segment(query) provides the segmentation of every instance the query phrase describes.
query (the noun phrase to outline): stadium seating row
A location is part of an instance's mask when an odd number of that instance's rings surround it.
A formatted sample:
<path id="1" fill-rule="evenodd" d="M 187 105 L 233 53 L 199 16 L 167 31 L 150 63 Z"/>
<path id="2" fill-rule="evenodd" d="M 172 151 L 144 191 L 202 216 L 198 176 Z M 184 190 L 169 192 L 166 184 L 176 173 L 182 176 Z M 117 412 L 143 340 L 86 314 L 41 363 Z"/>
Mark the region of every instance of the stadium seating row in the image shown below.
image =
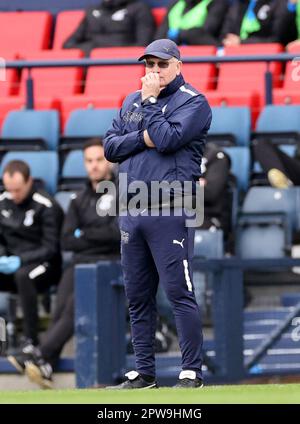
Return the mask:
<path id="1" fill-rule="evenodd" d="M 129 65 L 92 67 L 87 71 L 85 81 L 83 69 L 78 67 L 58 68 L 37 68 L 30 71 L 34 82 L 34 90 L 35 108 L 42 109 L 52 107 L 62 111 L 62 119 L 64 123 L 67 113 L 71 110 L 89 105 L 96 107 L 120 107 L 125 96 L 130 92 L 140 88 L 140 79 L 143 74 L 143 65 Z M 215 64 L 184 64 L 184 73 L 185 79 L 206 95 L 211 105 L 244 106 L 251 107 L 253 124 L 265 102 L 265 73 L 267 65 L 262 62 L 256 63 L 223 63 L 217 68 Z M 296 62 L 288 62 L 282 78 L 282 63 L 272 63 L 269 68 L 273 76 L 273 91 L 275 104 L 289 104 L 300 103 L 300 86 L 295 75 Z M 23 70 L 19 81 L 17 72 L 14 68 L 6 71 L 6 81 L 0 83 L 0 94 L 2 98 L 0 109 L 0 122 L 9 110 L 21 108 L 25 103 L 27 70 Z M 143 47 L 95 48 L 90 56 L 95 59 L 108 59 L 123 58 L 136 59 L 143 51 Z M 233 55 L 274 54 L 282 52 L 283 47 L 278 43 L 258 45 L 249 45 L 225 48 L 224 55 Z M 76 50 L 63 50 L 28 52 L 24 57 L 29 60 L 50 60 L 79 59 L 83 57 L 83 52 Z M 211 46 L 182 46 L 183 57 L 200 56 L 216 56 L 216 48 Z M 10 53 L 9 60 L 17 57 Z M 292 53 L 300 52 L 296 47 Z"/>
<path id="2" fill-rule="evenodd" d="M 18 57 L 24 57 L 28 52 L 48 49 L 52 47 L 54 49 L 61 49 L 65 41 L 74 30 L 76 29 L 84 15 L 84 10 L 73 10 L 71 11 L 65 11 L 58 13 L 55 23 L 55 27 L 53 31 L 54 22 L 53 16 L 48 12 L 35 11 L 33 12 L 25 12 L 21 11 L 15 12 L 0 12 L 0 47 L 1 55 L 6 52 L 11 52 Z M 166 12 L 166 8 L 153 8 L 152 11 L 157 26 L 160 24 Z M 52 30 L 54 34 L 53 43 L 51 41 L 51 36 Z"/>
<path id="3" fill-rule="evenodd" d="M 0 144 L 0 150 L 20 149 L 20 144 L 26 148 L 26 142 L 30 148 L 42 148 L 48 150 L 58 150 L 59 144 L 63 144 L 70 149 L 76 147 L 76 139 L 98 136 L 103 136 L 110 126 L 113 119 L 118 112 L 118 108 L 110 108 L 106 109 L 97 108 L 93 109 L 77 109 L 71 112 L 60 137 L 59 113 L 55 110 L 38 111 L 34 110 L 14 111 L 9 112 L 2 125 Z M 278 144 L 294 144 L 300 132 L 300 105 L 281 106 L 275 105 L 269 105 L 263 109 L 258 119 L 255 133 L 251 133 L 251 122 L 250 111 L 248 107 L 212 107 L 213 118 L 209 134 L 209 139 L 225 146 L 235 146 L 250 147 L 251 137 L 273 136 L 278 138 Z"/>
<path id="4" fill-rule="evenodd" d="M 45 188 L 49 193 L 55 194 L 59 185 L 60 189 L 69 190 L 77 189 L 81 184 L 81 180 L 86 177 L 86 172 L 84 166 L 82 149 L 68 152 L 60 170 L 60 162 L 58 153 L 51 151 L 13 151 L 6 153 L 3 157 L 0 167 L 0 178 L 2 178 L 3 169 L 7 162 L 14 159 L 24 160 L 28 163 L 32 171 L 33 177 L 42 181 Z M 231 160 L 232 166 L 231 165 L 232 174 L 236 177 L 238 189 L 247 190 L 249 181 L 250 165 L 250 153 L 248 148 L 242 147 L 223 148 L 229 155 Z"/>

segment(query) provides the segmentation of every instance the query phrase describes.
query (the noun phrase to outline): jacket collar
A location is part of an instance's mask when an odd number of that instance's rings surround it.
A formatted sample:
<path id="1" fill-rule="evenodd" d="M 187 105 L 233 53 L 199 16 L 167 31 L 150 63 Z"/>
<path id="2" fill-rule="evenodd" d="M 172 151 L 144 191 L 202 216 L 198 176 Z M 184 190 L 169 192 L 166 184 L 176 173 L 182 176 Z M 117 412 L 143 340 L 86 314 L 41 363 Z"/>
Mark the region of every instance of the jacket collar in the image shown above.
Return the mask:
<path id="1" fill-rule="evenodd" d="M 181 73 L 180 75 L 176 76 L 177 77 L 161 91 L 159 95 L 159 98 L 163 98 L 168 96 L 176 92 L 181 86 L 185 84 L 185 81 Z"/>

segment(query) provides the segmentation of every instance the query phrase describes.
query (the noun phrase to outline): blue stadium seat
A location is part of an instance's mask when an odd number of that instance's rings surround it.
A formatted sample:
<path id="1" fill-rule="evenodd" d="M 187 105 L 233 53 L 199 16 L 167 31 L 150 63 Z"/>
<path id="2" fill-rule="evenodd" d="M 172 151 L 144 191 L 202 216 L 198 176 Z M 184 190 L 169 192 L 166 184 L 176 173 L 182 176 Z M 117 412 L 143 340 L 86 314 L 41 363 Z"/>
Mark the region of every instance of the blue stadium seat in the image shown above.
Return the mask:
<path id="1" fill-rule="evenodd" d="M 57 110 L 41 110 L 39 111 L 33 110 L 10 111 L 3 122 L 2 133 L 2 138 L 7 139 L 19 139 L 26 144 L 26 139 L 29 144 L 41 144 L 42 139 L 46 145 L 46 149 L 54 151 L 57 149 L 59 134 L 59 116 Z"/>
<path id="2" fill-rule="evenodd" d="M 256 131 L 261 132 L 265 132 L 276 133 L 293 132 L 300 133 L 300 105 L 267 105 L 262 111 L 259 116 L 256 127 Z"/>
<path id="3" fill-rule="evenodd" d="M 58 173 L 58 157 L 56 152 L 47 152 L 43 151 L 39 152 L 27 152 L 19 151 L 17 152 L 8 152 L 3 158 L 0 168 L 1 179 L 2 178 L 3 170 L 5 166 L 9 161 L 14 160 L 22 160 L 28 164 L 30 168 L 32 177 L 43 181 L 46 189 L 50 194 L 54 194 L 56 192 Z"/>
<path id="4" fill-rule="evenodd" d="M 74 196 L 74 192 L 70 191 L 60 191 L 56 193 L 54 197 L 61 207 L 63 209 L 64 213 L 66 213 L 68 209 L 73 196 Z"/>
<path id="5" fill-rule="evenodd" d="M 223 234 L 223 230 L 213 230 L 215 231 L 197 229 L 195 232 L 194 253 L 195 257 L 208 258 L 219 258 L 223 257 L 224 253 Z"/>
<path id="6" fill-rule="evenodd" d="M 62 177 L 65 178 L 86 178 L 87 176 L 86 170 L 84 166 L 84 160 L 83 151 L 81 150 L 73 150 L 67 156 L 62 169 Z"/>
<path id="7" fill-rule="evenodd" d="M 235 145 L 240 146 L 249 146 L 250 141 L 251 125 L 251 118 L 250 109 L 247 107 L 212 107 L 212 122 L 211 127 L 209 131 L 209 138 L 215 139 L 214 136 L 218 136 L 218 139 L 213 141 L 222 140 L 222 134 L 225 141 L 231 137 L 227 137 L 229 136 L 233 137 L 233 141 Z"/>
<path id="8" fill-rule="evenodd" d="M 111 124 L 113 119 L 118 113 L 118 109 L 78 109 L 71 112 L 71 113 L 65 127 L 64 136 L 69 137 L 85 137 L 104 136 Z"/>
<path id="9" fill-rule="evenodd" d="M 251 187 L 247 193 L 242 208 L 242 213 L 269 213 L 267 212 L 275 213 L 284 213 L 287 217 L 291 227 L 295 229 L 297 226 L 297 218 L 298 214 L 297 207 L 297 203 L 298 189 L 294 187 L 287 189 L 278 189 L 271 187 Z"/>
<path id="10" fill-rule="evenodd" d="M 281 258 L 289 255 L 291 244 L 291 230 L 287 222 L 286 217 L 282 214 L 260 214 L 256 216 L 255 214 L 244 214 L 239 220 L 236 231 L 236 247 L 236 255 L 244 259 L 278 258 Z"/>
<path id="11" fill-rule="evenodd" d="M 224 147 L 224 151 L 228 154 L 231 160 L 231 173 L 236 177 L 238 189 L 246 192 L 248 188 L 249 183 L 250 163 L 250 153 L 249 148 L 245 147 Z"/>

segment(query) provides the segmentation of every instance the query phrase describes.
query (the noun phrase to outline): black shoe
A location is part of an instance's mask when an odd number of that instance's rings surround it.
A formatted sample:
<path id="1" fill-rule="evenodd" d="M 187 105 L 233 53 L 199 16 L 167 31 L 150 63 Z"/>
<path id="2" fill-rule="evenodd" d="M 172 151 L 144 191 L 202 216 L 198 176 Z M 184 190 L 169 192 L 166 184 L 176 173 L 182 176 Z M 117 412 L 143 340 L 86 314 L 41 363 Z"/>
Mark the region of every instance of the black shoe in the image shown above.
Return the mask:
<path id="1" fill-rule="evenodd" d="M 178 381 L 174 388 L 202 388 L 203 386 L 203 382 L 200 378 L 196 377 L 196 371 L 191 371 L 185 370 L 180 373 Z"/>
<path id="2" fill-rule="evenodd" d="M 19 373 L 23 374 L 25 370 L 26 363 L 31 361 L 34 359 L 35 351 L 36 350 L 35 346 L 30 343 L 26 344 L 25 344 L 23 348 L 18 352 L 14 354 L 11 354 L 7 356 L 7 360 L 16 368 Z"/>
<path id="3" fill-rule="evenodd" d="M 52 377 L 53 373 L 52 366 L 41 357 L 39 357 L 30 362 L 26 362 L 25 366 L 25 370 L 26 374 L 31 381 L 38 384 L 41 388 L 46 389 L 52 389 L 53 385 Z"/>
<path id="4" fill-rule="evenodd" d="M 126 381 L 118 385 L 114 386 L 107 386 L 106 389 L 114 389 L 118 390 L 127 389 L 151 389 L 158 388 L 156 381 L 154 379 L 152 382 L 148 382 L 143 379 L 137 371 L 131 371 L 127 373 L 124 375 L 128 378 L 127 379 Z"/>

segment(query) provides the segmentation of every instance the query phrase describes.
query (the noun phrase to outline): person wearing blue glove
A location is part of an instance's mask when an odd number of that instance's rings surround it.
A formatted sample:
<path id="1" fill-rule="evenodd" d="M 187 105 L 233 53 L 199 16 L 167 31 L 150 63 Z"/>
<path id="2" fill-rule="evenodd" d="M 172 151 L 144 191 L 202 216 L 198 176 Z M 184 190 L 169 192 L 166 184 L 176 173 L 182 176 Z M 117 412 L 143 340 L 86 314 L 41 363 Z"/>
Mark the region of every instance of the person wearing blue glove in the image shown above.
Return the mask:
<path id="1" fill-rule="evenodd" d="M 43 293 L 48 290 L 51 285 L 58 284 L 61 273 L 60 233 L 63 219 L 63 211 L 54 199 L 43 190 L 37 189 L 31 176 L 29 167 L 24 161 L 14 160 L 7 163 L 3 171 L 3 181 L 5 190 L 0 196 L 0 291 L 18 292 L 23 314 L 23 334 L 25 351 L 33 351 L 38 342 L 38 303 L 37 299 L 38 293 Z M 9 357 L 12 363 L 19 371 L 23 372 L 25 368 L 13 359 Z"/>
<path id="2" fill-rule="evenodd" d="M 65 344 L 72 336 L 74 332 L 74 269 L 76 264 L 85 263 L 94 263 L 102 259 L 109 260 L 119 258 L 120 242 L 120 235 L 117 220 L 114 216 L 100 216 L 97 212 L 102 209 L 106 210 L 113 207 L 115 200 L 106 194 L 97 194 L 96 189 L 99 182 L 105 180 L 115 180 L 111 171 L 111 164 L 104 158 L 104 151 L 101 139 L 95 138 L 87 141 L 84 147 L 84 159 L 87 172 L 89 178 L 81 191 L 73 195 L 64 222 L 61 241 L 63 249 L 73 253 L 73 260 L 65 269 L 59 283 L 56 299 L 56 305 L 50 326 L 44 335 L 42 343 L 32 352 L 27 353 L 26 351 L 14 356 L 14 360 L 21 368 L 25 368 L 25 372 L 30 379 L 44 388 L 50 388 L 52 384 L 52 374 L 56 363 Z"/>
<path id="3" fill-rule="evenodd" d="M 218 45 L 218 39 L 220 30 L 228 8 L 228 2 L 223 0 L 174 0 L 168 8 L 165 18 L 155 34 L 155 39 L 168 38 L 180 45 Z"/>

